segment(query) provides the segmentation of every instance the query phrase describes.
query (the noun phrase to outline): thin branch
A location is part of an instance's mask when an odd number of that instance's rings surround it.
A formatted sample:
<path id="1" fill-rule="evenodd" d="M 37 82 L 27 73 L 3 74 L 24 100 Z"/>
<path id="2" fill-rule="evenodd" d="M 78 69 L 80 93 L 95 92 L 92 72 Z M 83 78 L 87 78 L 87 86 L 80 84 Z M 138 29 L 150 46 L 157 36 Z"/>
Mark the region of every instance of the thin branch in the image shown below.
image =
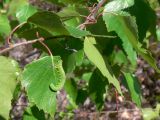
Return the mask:
<path id="1" fill-rule="evenodd" d="M 85 114 L 89 114 L 87 115 L 92 114 L 116 114 L 126 112 L 133 112 L 137 111 L 141 112 L 141 110 L 139 109 L 124 109 L 126 110 L 122 110 L 116 111 L 118 110 L 114 111 L 107 111 L 93 112 L 85 112 Z M 84 112 L 80 112 L 76 113 L 74 112 L 70 112 L 77 115 L 83 114 Z M 69 111 L 69 113 L 65 113 L 66 115 L 70 113 Z"/>
<path id="2" fill-rule="evenodd" d="M 13 49 L 14 48 L 22 45 L 26 45 L 35 43 L 39 41 L 40 42 L 41 40 L 41 42 L 45 40 L 43 39 L 48 40 L 60 38 L 69 37 L 71 36 L 62 35 L 60 36 L 55 36 L 46 38 L 42 38 L 42 37 L 38 39 L 31 40 L 19 43 L 14 44 L 10 44 L 9 47 L 5 48 L 1 50 L 0 49 L 0 54 L 6 53 L 7 52 Z M 111 38 L 116 38 L 116 36 L 113 36 L 99 35 L 92 34 L 87 36 L 96 37 Z M 51 56 L 50 52 L 51 54 L 51 52 L 48 51 Z"/>
<path id="3" fill-rule="evenodd" d="M 47 50 L 50 56 L 53 56 L 51 51 L 45 43 L 42 42 L 44 41 L 39 41 Z M 36 32 L 37 39 L 38 38 L 40 38 L 39 33 L 40 32 Z M 44 38 L 44 40 L 45 40 L 45 39 Z"/>
<path id="4" fill-rule="evenodd" d="M 11 47 L 8 47 L 0 51 L 0 54 L 2 54 L 11 50 L 16 47 L 23 45 L 26 45 L 35 43 L 39 41 L 44 41 L 44 38 L 40 37 L 42 38 L 32 40 L 19 43 L 12 45 L 9 46 Z"/>
<path id="5" fill-rule="evenodd" d="M 88 35 L 86 36 L 92 37 L 105 38 L 117 38 L 117 36 L 112 36 L 106 35 L 102 35 L 90 34 L 92 35 Z"/>
<path id="6" fill-rule="evenodd" d="M 84 15 L 73 15 L 69 16 L 65 17 L 67 16 L 63 17 L 61 17 L 61 18 L 63 22 L 67 20 L 71 19 L 75 17 L 79 17 L 86 18 L 88 17 Z"/>
<path id="7" fill-rule="evenodd" d="M 118 102 L 119 104 L 118 99 L 118 93 L 116 89 L 115 90 L 116 102 L 116 108 L 117 112 L 119 111 Z"/>
<path id="8" fill-rule="evenodd" d="M 87 24 L 91 24 L 96 23 L 92 21 L 96 21 L 96 18 L 99 10 L 103 5 L 106 1 L 107 0 L 102 0 L 97 4 L 98 5 L 94 7 L 91 11 L 91 12 L 87 17 L 85 22 L 79 26 L 82 31 L 86 26 Z"/>
<path id="9" fill-rule="evenodd" d="M 87 113 L 90 114 L 98 114 L 96 113 L 103 114 L 107 114 L 105 113 L 109 114 L 118 113 L 129 112 L 140 111 L 142 110 L 136 109 L 124 109 L 126 110 L 122 110 L 116 111 L 118 110 L 114 111 L 107 111 L 95 112 Z"/>
<path id="10" fill-rule="evenodd" d="M 50 56 L 53 56 L 51 51 L 45 43 L 42 42 L 44 41 L 39 41 L 47 50 Z"/>
<path id="11" fill-rule="evenodd" d="M 25 22 L 24 22 L 20 24 L 13 29 L 9 35 L 7 39 L 7 44 L 10 45 L 12 44 L 11 41 L 12 36 L 17 29 L 27 23 Z"/>
<path id="12" fill-rule="evenodd" d="M 109 38 L 116 38 L 117 36 L 104 35 L 90 34 L 91 35 L 87 35 L 85 36 L 92 37 L 96 37 Z M 72 37 L 73 36 L 65 35 L 61 35 L 57 36 L 54 36 L 46 38 L 44 39 L 47 40 L 48 40 L 60 38 Z"/>

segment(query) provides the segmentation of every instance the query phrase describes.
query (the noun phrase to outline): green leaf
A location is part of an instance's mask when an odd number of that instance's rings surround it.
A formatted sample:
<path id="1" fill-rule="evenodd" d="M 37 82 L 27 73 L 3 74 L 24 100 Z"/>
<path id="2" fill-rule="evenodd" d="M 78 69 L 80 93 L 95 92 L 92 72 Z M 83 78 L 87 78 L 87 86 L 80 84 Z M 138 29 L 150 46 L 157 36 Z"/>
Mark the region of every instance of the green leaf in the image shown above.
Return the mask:
<path id="1" fill-rule="evenodd" d="M 137 62 L 137 54 L 135 50 L 134 51 L 133 47 L 129 41 L 123 41 L 123 45 L 122 43 L 124 49 L 126 52 L 127 53 L 127 57 L 130 61 L 133 66 L 136 66 Z"/>
<path id="2" fill-rule="evenodd" d="M 114 26 L 117 28 L 114 28 L 116 30 L 116 33 L 117 31 L 120 32 L 121 36 L 118 34 L 122 41 L 124 43 L 122 44 L 125 51 L 127 53 L 127 56 L 130 61 L 134 67 L 136 65 L 137 55 L 135 51 L 133 48 L 132 44 L 130 43 L 130 41 L 128 40 L 129 38 L 127 38 L 127 37 L 130 37 L 129 35 L 123 35 L 123 33 L 121 33 L 121 32 L 123 32 L 123 31 L 125 32 L 125 27 L 128 27 L 126 23 L 126 26 L 124 27 L 122 23 L 121 26 L 116 26 L 114 24 L 116 23 L 116 25 L 118 20 L 111 21 L 113 18 L 110 18 L 110 14 L 111 14 L 112 17 L 112 13 L 109 13 L 103 16 L 103 18 L 107 26 L 108 30 L 110 31 L 110 29 L 112 30 Z M 133 26 L 133 27 L 136 27 L 135 19 L 133 19 L 131 21 L 129 21 L 131 18 L 128 17 L 129 20 L 126 19 L 126 22 L 128 22 L 128 24 L 131 24 L 131 27 Z M 133 29 L 131 32 L 133 31 L 133 34 L 136 36 L 137 36 L 137 31 Z M 115 15 L 115 17 L 122 17 L 120 15 L 118 16 L 118 15 Z M 123 31 L 119 31 L 117 29 L 122 29 Z M 120 13 L 120 14 L 125 14 L 125 13 Z M 125 21 L 125 18 L 124 18 L 124 21 Z M 107 20 L 109 20 L 108 22 Z M 108 15 L 109 14 L 109 16 Z M 128 33 L 128 34 L 130 34 Z M 128 36 L 126 37 L 126 36 Z M 127 14 L 126 14 L 127 15 Z M 114 16 L 114 15 L 113 16 Z M 123 18 L 122 18 L 123 19 Z M 131 28 L 132 29 L 132 28 Z M 123 36 L 122 36 L 123 35 Z M 122 37 L 121 37 L 122 36 Z"/>
<path id="3" fill-rule="evenodd" d="M 154 109 L 150 108 L 146 108 L 142 109 L 143 117 L 144 120 L 154 120 L 159 118 L 160 108 L 160 104 L 157 104 L 156 108 Z"/>
<path id="4" fill-rule="evenodd" d="M 68 31 L 66 29 L 63 25 L 61 21 L 59 16 L 55 13 L 51 12 L 44 11 L 46 12 L 38 12 L 32 15 L 28 20 L 28 22 L 35 24 L 35 25 L 44 29 L 49 32 L 53 35 L 55 36 L 56 35 L 69 35 Z"/>
<path id="5" fill-rule="evenodd" d="M 45 113 L 41 110 L 40 112 L 36 106 L 32 106 L 34 107 L 28 107 L 25 111 L 23 115 L 23 120 L 45 120 Z"/>
<path id="6" fill-rule="evenodd" d="M 93 45 L 97 43 L 96 42 L 94 38 L 92 37 L 86 37 L 84 43 L 84 49 L 85 53 L 90 61 L 94 63 L 97 68 L 101 71 L 102 75 L 104 75 L 108 80 L 108 82 L 113 84 L 116 88 L 120 94 L 122 94 L 119 82 L 116 78 L 112 73 L 110 69 L 108 64 L 106 64 L 102 56 L 95 46 Z"/>
<path id="7" fill-rule="evenodd" d="M 82 76 L 82 80 L 86 81 L 88 83 L 90 79 L 92 76 L 93 72 L 86 72 L 88 73 L 84 73 Z"/>
<path id="8" fill-rule="evenodd" d="M 65 68 L 66 73 L 70 73 L 74 71 L 72 70 L 74 70 L 76 66 L 80 66 L 82 63 L 84 56 L 84 51 L 83 50 L 79 50 L 77 51 L 72 53 L 68 53 L 68 55 L 66 51 L 66 54 L 64 54 L 65 59 L 64 57 L 65 60 L 63 65 Z"/>
<path id="9" fill-rule="evenodd" d="M 143 119 L 146 120 L 152 120 L 156 119 L 159 115 L 157 115 L 155 111 L 151 108 L 147 108 L 142 110 L 143 114 Z"/>
<path id="10" fill-rule="evenodd" d="M 125 82 L 126 82 L 128 88 L 131 95 L 132 100 L 140 107 L 141 107 L 141 90 L 139 82 L 131 73 L 123 73 L 125 78 Z"/>
<path id="11" fill-rule="evenodd" d="M 79 66 L 82 64 L 84 57 L 84 50 L 82 50 L 84 49 L 80 50 L 73 54 L 75 54 L 75 57 L 76 65 Z"/>
<path id="12" fill-rule="evenodd" d="M 133 5 L 134 5 L 134 0 L 114 0 L 112 1 L 107 4 L 106 4 L 104 12 L 110 12 L 119 11 L 123 9 L 127 8 Z"/>
<path id="13" fill-rule="evenodd" d="M 59 56 L 54 56 L 52 60 L 52 57 L 47 56 L 42 58 L 27 65 L 25 68 L 22 76 L 23 78 L 22 82 L 22 86 L 26 89 L 29 101 L 35 103 L 36 105 L 39 109 L 43 109 L 44 111 L 53 115 L 56 109 L 56 92 L 50 89 L 50 85 L 52 84 L 57 91 L 58 88 L 58 90 L 62 88 L 64 84 L 65 80 L 65 77 L 64 72 L 62 66 L 62 62 Z"/>
<path id="14" fill-rule="evenodd" d="M 82 63 L 84 56 L 83 45 L 83 41 L 82 41 L 79 39 L 70 37 L 68 38 L 64 41 L 62 42 L 64 43 L 58 43 L 60 44 L 64 44 L 62 45 L 66 47 L 63 50 L 62 47 L 60 46 L 61 48 L 59 49 L 53 49 L 53 51 L 56 51 L 54 53 L 61 56 L 64 62 L 63 61 L 63 66 L 66 73 L 70 73 L 74 71 L 72 70 L 74 70 L 76 66 L 80 66 Z"/>
<path id="15" fill-rule="evenodd" d="M 124 45 L 124 43 L 128 42 L 129 46 L 134 48 L 150 65 L 158 71 L 156 72 L 160 72 L 156 65 L 156 62 L 151 55 L 147 50 L 141 47 L 142 46 L 141 43 L 138 42 L 138 32 L 136 22 L 134 17 L 129 15 L 128 13 L 120 11 L 121 12 L 109 13 L 105 13 L 103 14 L 103 18 L 106 24 L 108 31 L 115 31 L 121 39 L 123 41 L 123 45 Z M 127 53 L 130 60 L 135 61 L 136 59 L 136 57 L 132 58 L 132 55 L 135 56 L 133 53 L 134 53 L 134 51 L 130 52 L 126 51 L 129 49 L 127 49 L 128 47 L 127 46 L 123 46 L 126 52 Z M 130 49 L 131 51 L 131 48 Z"/>
<path id="16" fill-rule="evenodd" d="M 37 12 L 37 9 L 29 4 L 25 5 L 19 8 L 16 13 L 16 16 L 21 23 L 27 21 L 27 19 L 35 13 Z"/>
<path id="17" fill-rule="evenodd" d="M 3 34 L 8 35 L 9 34 L 11 29 L 9 23 L 9 21 L 6 15 L 4 15 L 0 14 L 0 34 Z"/>
<path id="18" fill-rule="evenodd" d="M 85 89 L 78 89 L 78 93 L 76 101 L 77 104 L 83 104 L 88 97 L 88 91 Z"/>
<path id="19" fill-rule="evenodd" d="M 67 19 L 72 18 L 76 16 L 80 16 L 80 14 L 76 11 L 76 7 L 74 6 L 67 6 L 69 7 L 64 7 L 62 10 L 57 13 L 62 19 Z"/>
<path id="20" fill-rule="evenodd" d="M 28 4 L 28 0 L 12 0 L 9 4 L 9 8 L 8 15 L 16 16 L 16 11 L 23 6 Z"/>
<path id="21" fill-rule="evenodd" d="M 155 35 L 157 17 L 155 11 L 156 10 L 151 9 L 151 8 L 146 0 L 134 0 L 135 2 L 134 6 L 130 7 L 128 10 L 130 14 L 136 17 L 136 21 L 138 28 L 139 34 L 138 32 L 139 37 L 139 41 L 141 41 L 142 42 L 146 36 L 146 32 L 149 30 L 152 34 L 153 35 Z"/>
<path id="22" fill-rule="evenodd" d="M 60 12 L 56 13 L 61 17 L 62 21 L 64 21 L 64 24 L 68 26 L 76 27 L 81 24 L 82 19 L 84 19 L 79 15 L 81 14 L 77 11 L 77 7 L 75 6 L 70 6 L 63 8 Z"/>
<path id="23" fill-rule="evenodd" d="M 11 99 L 12 101 L 14 91 L 16 87 L 17 82 L 16 81 L 17 78 L 19 74 L 20 70 L 18 64 L 18 63 L 11 59 L 1 56 L 0 57 L 0 97 L 1 95 L 0 100 L 0 116 L 5 117 L 3 118 L 7 119 L 9 118 L 9 114 L 11 107 Z"/>
<path id="24" fill-rule="evenodd" d="M 158 42 L 159 40 L 160 42 L 160 28 L 157 28 L 156 33 Z"/>
<path id="25" fill-rule="evenodd" d="M 104 104 L 104 95 L 106 92 L 106 86 L 108 85 L 105 77 L 102 76 L 98 69 L 96 69 L 93 73 L 89 81 L 89 95 L 93 101 L 94 101 L 98 109 L 101 109 Z"/>
<path id="26" fill-rule="evenodd" d="M 92 35 L 91 34 L 89 31 L 81 30 L 77 28 L 69 26 L 66 26 L 66 29 L 69 31 L 70 35 L 76 38 L 80 38 L 88 35 Z"/>
<path id="27" fill-rule="evenodd" d="M 74 80 L 72 79 L 70 80 L 66 80 L 64 88 L 67 94 L 67 98 L 72 106 L 73 106 L 74 109 L 77 108 L 76 101 L 77 95 L 78 93 L 77 86 Z"/>
<path id="28" fill-rule="evenodd" d="M 66 73 L 70 73 L 73 72 L 74 68 L 75 70 L 76 64 L 74 52 L 73 54 L 68 53 L 70 54 L 65 53 L 67 54 L 64 54 L 64 58 L 65 60 L 63 66 L 66 68 L 64 68 Z"/>
<path id="29" fill-rule="evenodd" d="M 112 61 L 113 65 L 117 64 L 121 66 L 123 64 L 128 64 L 128 62 L 127 58 L 123 52 L 122 50 L 116 51 L 117 50 L 113 51 L 112 55 L 111 53 L 111 59 L 110 57 L 111 60 L 109 61 Z"/>
<path id="30" fill-rule="evenodd" d="M 24 30 L 26 29 L 21 28 L 20 30 L 19 28 L 19 33 L 17 33 L 19 37 L 24 38 L 28 40 L 32 40 L 37 38 L 36 33 L 38 32 L 40 36 L 43 36 L 45 38 L 49 38 L 53 37 L 53 35 L 49 33 L 45 30 L 41 28 L 37 27 L 38 28 L 33 28 L 29 29 L 31 28 Z"/>

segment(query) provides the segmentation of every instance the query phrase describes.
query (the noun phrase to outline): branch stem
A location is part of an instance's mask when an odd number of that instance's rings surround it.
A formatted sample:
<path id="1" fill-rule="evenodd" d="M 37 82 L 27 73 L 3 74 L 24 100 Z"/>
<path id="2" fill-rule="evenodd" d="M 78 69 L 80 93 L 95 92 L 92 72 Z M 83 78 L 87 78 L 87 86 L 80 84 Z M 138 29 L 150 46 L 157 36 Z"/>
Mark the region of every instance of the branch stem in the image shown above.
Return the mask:
<path id="1" fill-rule="evenodd" d="M 11 50 L 16 47 L 23 45 L 26 45 L 35 43 L 39 41 L 42 41 L 40 42 L 44 41 L 44 38 L 40 37 L 42 38 L 32 40 L 19 43 L 11 45 L 9 45 L 11 46 L 0 51 L 0 54 L 2 54 Z"/>
<path id="2" fill-rule="evenodd" d="M 12 36 L 17 29 L 27 23 L 25 22 L 22 23 L 18 25 L 12 30 L 7 39 L 7 44 L 10 45 L 12 44 L 11 41 Z"/>
<path id="3" fill-rule="evenodd" d="M 94 7 L 91 12 L 87 17 L 84 23 L 79 26 L 82 31 L 86 26 L 86 25 L 92 23 L 90 24 L 94 24 L 90 21 L 92 20 L 96 21 L 96 18 L 99 10 L 103 5 L 106 1 L 107 0 L 102 0 L 97 4 L 98 5 Z"/>

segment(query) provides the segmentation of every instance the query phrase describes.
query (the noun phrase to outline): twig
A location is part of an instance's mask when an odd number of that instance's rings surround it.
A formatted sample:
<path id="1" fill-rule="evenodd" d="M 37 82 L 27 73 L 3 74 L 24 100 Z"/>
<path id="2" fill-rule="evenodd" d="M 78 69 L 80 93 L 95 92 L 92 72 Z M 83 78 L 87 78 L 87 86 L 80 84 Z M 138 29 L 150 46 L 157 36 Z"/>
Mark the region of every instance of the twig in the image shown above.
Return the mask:
<path id="1" fill-rule="evenodd" d="M 62 21 L 65 21 L 70 19 L 74 17 L 78 17 L 87 18 L 87 16 L 83 15 L 72 15 L 67 17 L 65 16 L 66 17 L 61 17 Z"/>
<path id="2" fill-rule="evenodd" d="M 39 41 L 44 41 L 44 37 L 43 39 L 42 37 L 37 39 L 32 40 L 19 43 L 12 45 L 11 46 L 0 51 L 0 54 L 2 54 L 11 50 L 16 47 L 23 45 L 26 45 L 35 43 Z"/>
<path id="3" fill-rule="evenodd" d="M 42 42 L 44 41 L 39 41 L 47 50 L 50 56 L 53 56 L 51 51 L 45 43 Z M 42 38 L 39 36 L 39 32 L 36 32 L 37 39 L 38 38 Z M 45 40 L 45 39 L 44 38 L 44 40 Z"/>
<path id="4" fill-rule="evenodd" d="M 7 39 L 7 44 L 10 45 L 12 44 L 11 41 L 12 36 L 17 29 L 27 23 L 25 22 L 24 22 L 20 24 L 13 29 L 9 35 Z"/>
<path id="5" fill-rule="evenodd" d="M 114 111 L 107 111 L 93 112 L 86 112 L 84 113 L 86 114 L 113 114 L 127 112 L 132 112 L 137 111 L 141 112 L 141 110 L 139 109 L 124 109 L 126 110 L 122 110 L 116 111 L 118 110 Z M 79 112 L 77 113 L 73 112 L 69 112 L 69 113 L 65 113 L 66 115 L 70 113 L 77 114 L 78 115 L 83 114 L 84 112 Z"/>
<path id="6" fill-rule="evenodd" d="M 78 27 L 82 30 L 86 27 L 87 24 L 94 24 L 95 23 L 98 12 L 98 11 L 106 1 L 107 0 L 102 0 L 97 4 L 98 5 L 94 7 L 91 11 L 91 12 L 87 17 L 85 22 Z"/>
<path id="7" fill-rule="evenodd" d="M 93 37 L 106 38 L 117 38 L 117 36 L 112 36 L 106 35 L 102 35 L 90 34 L 92 35 L 88 35 L 86 36 Z"/>
<path id="8" fill-rule="evenodd" d="M 142 110 L 136 109 L 125 109 L 127 110 L 122 110 L 116 111 L 118 110 L 114 111 L 107 111 L 95 112 L 87 113 L 90 114 L 98 114 L 96 113 L 103 114 L 109 114 L 118 113 L 129 112 L 140 111 Z"/>
<path id="9" fill-rule="evenodd" d="M 56 36 L 45 38 L 41 38 L 43 37 L 36 39 L 27 41 L 19 43 L 13 44 L 14 45 L 10 44 L 9 47 L 5 48 L 1 50 L 0 49 L 0 54 L 2 54 L 11 50 L 16 47 L 23 45 L 32 44 L 36 42 L 41 41 L 41 42 L 45 40 L 43 39 L 48 40 L 60 38 L 66 37 L 70 37 L 71 36 L 62 35 L 60 36 Z M 87 36 L 98 37 L 111 38 L 116 38 L 116 36 L 112 36 L 100 35 L 96 35 L 92 34 Z"/>
<path id="10" fill-rule="evenodd" d="M 115 90 L 116 102 L 116 107 L 117 113 L 119 109 L 118 104 L 118 93 L 116 89 Z"/>

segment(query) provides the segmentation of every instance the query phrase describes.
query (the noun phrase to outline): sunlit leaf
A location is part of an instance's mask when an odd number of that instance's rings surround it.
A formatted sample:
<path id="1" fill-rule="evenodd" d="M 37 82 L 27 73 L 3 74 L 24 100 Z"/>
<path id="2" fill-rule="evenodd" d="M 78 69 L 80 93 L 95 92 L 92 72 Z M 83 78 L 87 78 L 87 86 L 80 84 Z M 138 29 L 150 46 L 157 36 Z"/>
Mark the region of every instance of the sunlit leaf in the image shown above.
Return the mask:
<path id="1" fill-rule="evenodd" d="M 91 33 L 87 31 L 78 29 L 78 28 L 73 27 L 69 26 L 66 26 L 66 29 L 69 31 L 70 35 L 76 38 L 80 38 L 88 35 L 91 35 Z"/>
<path id="2" fill-rule="evenodd" d="M 132 100 L 140 107 L 141 107 L 141 89 L 139 83 L 139 81 L 130 73 L 123 73 L 126 81 L 127 86 L 131 95 Z"/>
<path id="3" fill-rule="evenodd" d="M 18 64 L 18 63 L 11 59 L 1 56 L 0 57 L 0 97 L 1 95 L 0 100 L 0 116 L 1 116 L 6 119 L 10 118 L 9 117 L 9 115 L 11 107 L 11 99 L 12 101 L 14 91 L 16 87 L 17 82 L 16 81 L 17 78 L 20 73 L 19 74 L 20 70 Z"/>
<path id="4" fill-rule="evenodd" d="M 112 1 L 107 4 L 106 4 L 104 12 L 110 12 L 119 11 L 123 9 L 127 8 L 133 5 L 134 5 L 134 0 L 114 0 Z"/>
<path id="5" fill-rule="evenodd" d="M 62 62 L 59 56 L 54 56 L 52 61 L 52 57 L 44 57 L 27 65 L 24 70 L 23 74 L 23 78 L 22 83 L 23 87 L 25 87 L 29 101 L 35 103 L 38 108 L 44 110 L 44 111 L 49 113 L 52 114 L 55 112 L 56 108 L 56 92 L 51 89 L 50 86 L 51 84 L 55 86 L 52 87 L 59 87 L 60 90 L 63 87 L 65 80 L 64 72 L 62 66 Z"/>
<path id="6" fill-rule="evenodd" d="M 69 101 L 73 108 L 77 108 L 79 106 L 76 105 L 76 101 L 78 90 L 75 82 L 72 78 L 71 80 L 66 80 L 64 88 L 67 94 L 67 97 Z"/>
<path id="7" fill-rule="evenodd" d="M 156 108 L 155 109 L 151 108 L 146 108 L 142 109 L 143 117 L 144 120 L 152 120 L 160 118 L 159 117 L 160 108 L 160 104 L 157 104 Z"/>
<path id="8" fill-rule="evenodd" d="M 95 66 L 99 69 L 103 76 L 104 75 L 108 80 L 108 82 L 113 84 L 116 88 L 120 94 L 122 94 L 121 91 L 120 85 L 118 80 L 116 78 L 112 73 L 110 69 L 110 66 L 108 64 L 104 63 L 108 61 L 104 61 L 103 57 L 102 56 L 98 50 L 94 45 L 95 43 L 96 45 L 96 42 L 94 38 L 92 37 L 86 37 L 84 41 L 84 49 L 85 53 L 90 61 L 94 63 Z"/>
<path id="9" fill-rule="evenodd" d="M 24 22 L 27 21 L 28 18 L 36 12 L 37 12 L 37 9 L 34 7 L 28 4 L 26 5 L 25 5 L 19 8 L 16 13 L 16 16 L 20 22 Z"/>
<path id="10" fill-rule="evenodd" d="M 8 35 L 10 31 L 11 27 L 10 29 L 9 21 L 6 15 L 4 15 L 0 14 L 0 34 L 3 34 Z"/>
<path id="11" fill-rule="evenodd" d="M 16 16 L 16 14 L 17 10 L 23 6 L 28 4 L 28 0 L 11 0 L 11 2 L 9 4 L 9 8 L 8 15 Z"/>
<path id="12" fill-rule="evenodd" d="M 125 45 L 127 41 L 127 45 L 128 43 L 130 47 L 129 49 L 133 51 L 131 52 L 127 51 L 128 46 L 123 46 L 125 50 L 128 55 L 129 59 L 133 62 L 137 61 L 136 60 L 136 57 L 134 53 L 134 49 L 135 50 L 156 70 L 158 71 L 156 72 L 160 72 L 156 65 L 156 62 L 151 55 L 151 53 L 145 49 L 143 47 L 142 49 L 142 44 L 138 42 L 138 32 L 136 22 L 134 17 L 130 15 L 126 12 L 118 11 L 120 12 L 110 13 L 105 13 L 103 14 L 103 18 L 106 24 L 108 30 L 111 31 L 115 31 L 121 39 L 123 43 L 123 45 Z"/>

